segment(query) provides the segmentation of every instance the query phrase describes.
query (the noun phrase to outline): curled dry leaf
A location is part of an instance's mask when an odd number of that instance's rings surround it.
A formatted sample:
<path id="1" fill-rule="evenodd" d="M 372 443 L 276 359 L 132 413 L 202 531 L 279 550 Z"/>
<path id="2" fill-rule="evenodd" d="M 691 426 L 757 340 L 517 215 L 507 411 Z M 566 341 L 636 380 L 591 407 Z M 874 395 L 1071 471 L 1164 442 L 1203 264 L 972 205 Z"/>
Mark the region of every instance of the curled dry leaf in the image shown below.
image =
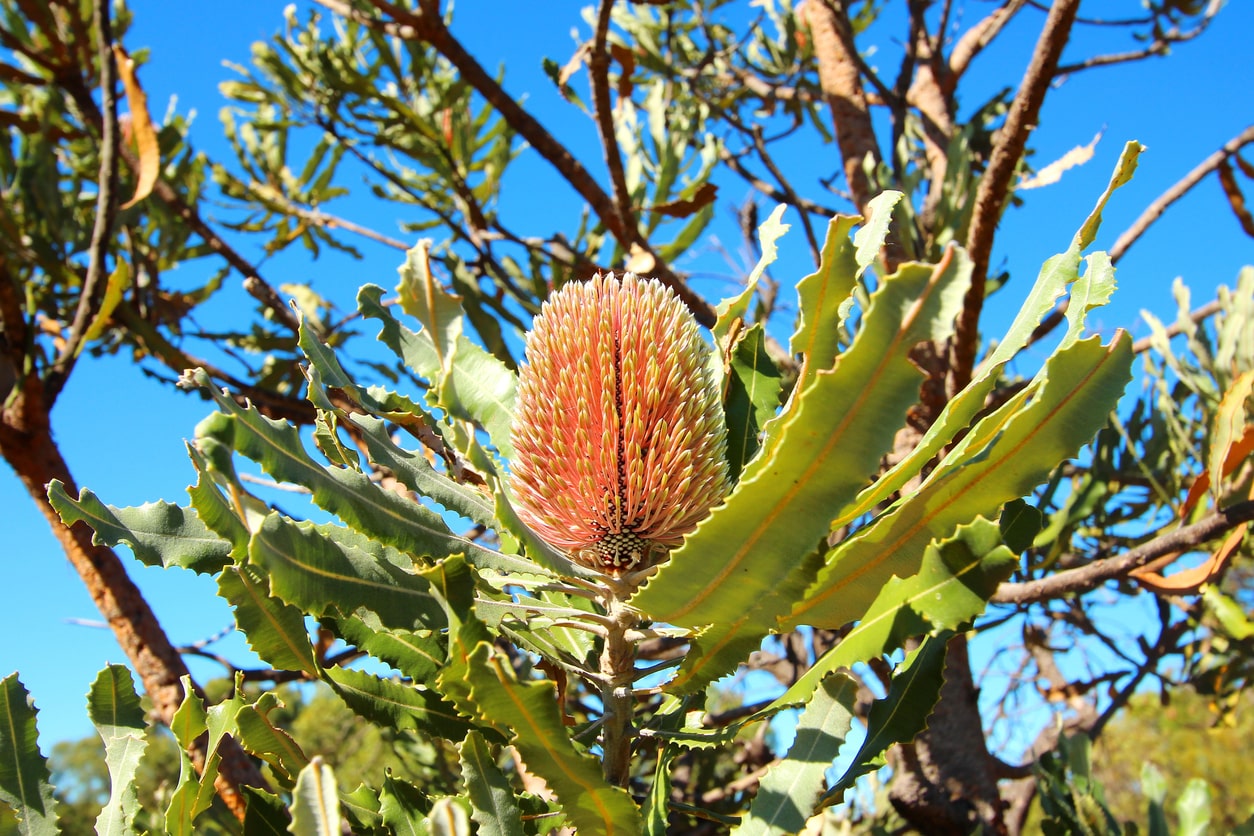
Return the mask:
<path id="1" fill-rule="evenodd" d="M 149 115 L 146 96 L 140 85 L 136 75 L 134 61 L 119 44 L 113 44 L 113 51 L 126 94 L 130 112 L 130 125 L 139 158 L 138 175 L 134 196 L 120 208 L 131 208 L 150 194 L 156 182 L 160 169 L 160 154 L 157 133 Z"/>
<path id="2" fill-rule="evenodd" d="M 1054 184 L 1060 180 L 1063 173 L 1068 170 L 1087 163 L 1093 156 L 1097 143 L 1101 140 L 1102 133 L 1098 132 L 1089 144 L 1075 147 L 1065 153 L 1062 157 L 1039 170 L 1033 177 L 1023 178 L 1015 188 L 1021 190 L 1032 189 Z"/>

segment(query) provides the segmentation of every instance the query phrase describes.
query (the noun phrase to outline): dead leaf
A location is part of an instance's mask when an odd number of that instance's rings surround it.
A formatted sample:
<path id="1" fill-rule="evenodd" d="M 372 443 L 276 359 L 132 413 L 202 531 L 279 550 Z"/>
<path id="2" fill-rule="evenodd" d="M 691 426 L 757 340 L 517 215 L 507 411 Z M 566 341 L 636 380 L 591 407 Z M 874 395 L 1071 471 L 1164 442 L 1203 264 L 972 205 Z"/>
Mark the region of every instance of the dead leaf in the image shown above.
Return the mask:
<path id="1" fill-rule="evenodd" d="M 1129 574 L 1135 581 L 1148 590 L 1162 595 L 1183 594 L 1194 594 L 1206 583 L 1218 576 L 1232 555 L 1241 544 L 1249 528 L 1249 523 L 1243 523 L 1231 531 L 1225 541 L 1208 559 L 1198 566 L 1178 572 L 1170 576 L 1164 576 L 1147 566 L 1134 570 Z"/>
<path id="2" fill-rule="evenodd" d="M 641 275 L 646 274 L 653 270 L 656 265 L 656 260 L 653 255 L 638 244 L 632 243 L 630 250 L 630 255 L 625 266 L 626 271 Z"/>
<path id="3" fill-rule="evenodd" d="M 1254 217 L 1247 206 L 1245 197 L 1236 179 L 1234 170 L 1228 161 L 1220 162 L 1217 171 L 1218 177 L 1230 205 L 1242 228 L 1248 236 L 1254 237 Z"/>
<path id="4" fill-rule="evenodd" d="M 610 55 L 622 66 L 622 71 L 617 81 L 616 89 L 620 99 L 628 99 L 632 96 L 633 87 L 632 76 L 634 72 L 635 64 L 634 55 L 630 49 L 614 42 L 609 47 Z"/>
<path id="5" fill-rule="evenodd" d="M 1230 474 L 1254 452 L 1254 423 L 1246 427 L 1243 437 L 1229 448 L 1222 468 L 1221 479 Z M 1206 469 L 1196 478 L 1191 486 L 1179 513 L 1181 519 L 1186 518 L 1210 487 L 1210 470 Z"/>
<path id="6" fill-rule="evenodd" d="M 1099 131 L 1088 145 L 1078 146 L 1065 153 L 1061 158 L 1039 170 L 1033 177 L 1025 178 L 1017 184 L 1016 189 L 1024 190 L 1042 187 L 1058 182 L 1065 171 L 1088 162 L 1093 157 L 1095 149 L 1103 133 Z"/>
<path id="7" fill-rule="evenodd" d="M 707 182 L 700 187 L 691 199 L 674 201 L 654 206 L 652 211 L 671 217 L 684 218 L 691 216 L 715 200 L 719 189 L 716 185 Z"/>
<path id="8" fill-rule="evenodd" d="M 125 209 L 132 207 L 151 193 L 160 172 L 160 154 L 157 133 L 149 115 L 146 96 L 137 79 L 134 62 L 120 45 L 113 43 L 113 50 L 129 106 L 131 130 L 139 157 L 138 175 L 135 192 L 131 199 L 119 208 Z"/>
<path id="9" fill-rule="evenodd" d="M 558 82 L 560 87 L 565 88 L 571 78 L 582 67 L 591 48 L 590 44 L 584 42 L 576 51 L 568 61 L 561 69 L 558 75 Z"/>

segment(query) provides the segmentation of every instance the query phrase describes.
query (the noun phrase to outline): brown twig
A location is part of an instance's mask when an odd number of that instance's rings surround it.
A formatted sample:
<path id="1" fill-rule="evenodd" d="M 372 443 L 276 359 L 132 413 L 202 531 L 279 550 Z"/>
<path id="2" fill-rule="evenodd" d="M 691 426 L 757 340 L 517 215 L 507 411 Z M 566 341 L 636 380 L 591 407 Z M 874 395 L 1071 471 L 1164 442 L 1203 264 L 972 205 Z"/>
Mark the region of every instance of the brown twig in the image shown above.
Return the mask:
<path id="1" fill-rule="evenodd" d="M 985 287 L 995 231 L 1010 193 L 1011 182 L 1024 152 L 1028 136 L 1036 125 L 1040 110 L 1079 7 L 1079 0 L 1057 0 L 1051 8 L 1022 81 L 1009 109 L 1005 123 L 999 131 L 986 169 L 979 182 L 966 244 L 973 263 L 972 279 L 951 345 L 948 387 L 953 391 L 961 390 L 969 381 L 979 341 L 979 322 L 985 295 Z"/>
<path id="2" fill-rule="evenodd" d="M 86 333 L 99 308 L 102 282 L 105 273 L 116 208 L 118 131 L 117 104 L 115 92 L 116 68 L 113 53 L 113 38 L 109 3 L 102 0 L 93 3 L 93 14 L 97 35 L 97 55 L 101 96 L 102 118 L 96 210 L 89 250 L 89 264 L 67 340 L 46 380 L 46 395 L 50 402 L 55 401 L 72 370 Z"/>
<path id="3" fill-rule="evenodd" d="M 600 0 L 593 46 L 588 60 L 589 74 L 595 117 L 619 218 L 624 230 L 635 229 L 636 219 L 626 181 L 620 150 L 617 142 L 609 86 L 609 72 L 611 56 L 607 47 L 608 32 L 615 0 Z"/>
<path id="4" fill-rule="evenodd" d="M 1254 501 L 1244 501 L 1218 511 L 1198 522 L 1161 535 L 1118 556 L 1094 561 L 1084 566 L 1062 571 L 1036 580 L 1020 583 L 1002 583 L 990 601 L 999 604 L 1021 604 L 1034 603 L 1066 595 L 1087 592 L 1110 580 L 1124 577 L 1133 570 L 1159 557 L 1174 552 L 1190 550 L 1254 518 Z"/>
<path id="5" fill-rule="evenodd" d="M 1210 155 L 1176 183 L 1164 192 L 1149 205 L 1127 230 L 1120 235 L 1109 252 L 1113 263 L 1117 263 L 1126 252 L 1167 209 L 1191 190 L 1201 180 L 1249 144 L 1254 143 L 1254 123 L 1243 130 Z"/>

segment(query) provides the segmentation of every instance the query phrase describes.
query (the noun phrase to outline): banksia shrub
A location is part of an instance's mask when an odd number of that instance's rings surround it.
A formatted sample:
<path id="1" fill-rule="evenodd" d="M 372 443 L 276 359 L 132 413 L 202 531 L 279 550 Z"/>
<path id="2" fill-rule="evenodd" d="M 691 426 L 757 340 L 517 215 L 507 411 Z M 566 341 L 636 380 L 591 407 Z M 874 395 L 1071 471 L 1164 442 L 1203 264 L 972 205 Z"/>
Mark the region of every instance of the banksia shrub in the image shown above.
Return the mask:
<path id="1" fill-rule="evenodd" d="M 726 434 L 718 393 L 706 361 L 708 352 L 693 318 L 675 294 L 659 282 L 628 273 L 619 278 L 611 274 L 564 286 L 545 303 L 528 336 L 512 433 L 515 450 L 511 481 L 521 519 L 545 540 L 587 566 L 614 573 L 645 567 L 680 542 L 724 495 L 727 489 Z"/>

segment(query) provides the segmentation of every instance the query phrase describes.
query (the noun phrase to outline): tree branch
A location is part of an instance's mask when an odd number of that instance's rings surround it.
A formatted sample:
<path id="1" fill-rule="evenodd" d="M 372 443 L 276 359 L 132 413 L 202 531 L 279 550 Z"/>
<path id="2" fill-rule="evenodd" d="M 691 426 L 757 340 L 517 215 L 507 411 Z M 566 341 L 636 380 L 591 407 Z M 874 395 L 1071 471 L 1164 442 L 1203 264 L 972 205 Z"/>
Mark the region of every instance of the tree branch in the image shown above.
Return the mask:
<path id="1" fill-rule="evenodd" d="M 1200 163 L 1150 204 L 1126 231 L 1120 235 L 1109 252 L 1112 262 L 1117 263 L 1126 252 L 1167 209 L 1186 194 L 1206 176 L 1217 169 L 1244 147 L 1254 142 L 1254 124 L 1248 126 Z"/>
<path id="2" fill-rule="evenodd" d="M 117 104 L 115 93 L 116 76 L 110 8 L 108 0 L 94 0 L 93 14 L 97 37 L 97 55 L 101 96 L 102 117 L 97 188 L 96 214 L 90 242 L 88 267 L 66 343 L 47 377 L 46 396 L 51 408 L 73 368 L 87 331 L 99 308 L 101 281 L 105 274 L 116 206 L 118 129 Z"/>
<path id="3" fill-rule="evenodd" d="M 636 219 L 627 185 L 619 147 L 616 138 L 608 77 L 611 59 L 607 46 L 608 32 L 615 0 L 600 0 L 593 46 L 588 62 L 594 112 L 619 218 L 624 231 L 636 228 Z"/>
<path id="4" fill-rule="evenodd" d="M 846 181 L 855 204 L 861 212 L 873 195 L 864 167 L 868 155 L 877 163 L 881 158 L 870 115 L 866 94 L 862 85 L 851 24 L 843 7 L 834 0 L 817 0 L 802 5 L 803 23 L 809 26 L 819 67 L 820 83 L 830 108 Z"/>
<path id="5" fill-rule="evenodd" d="M 997 604 L 1022 604 L 1035 603 L 1069 594 L 1088 592 L 1109 580 L 1123 577 L 1133 570 L 1167 554 L 1192 549 L 1254 518 L 1254 501 L 1244 501 L 1218 511 L 1198 522 L 1159 536 L 1118 556 L 1094 561 L 1084 566 L 1062 571 L 1036 580 L 1020 583 L 1002 583 L 990 600 Z"/>
<path id="6" fill-rule="evenodd" d="M 1003 210 L 1010 196 L 1012 179 L 1022 157 L 1029 134 L 1035 128 L 1041 107 L 1071 30 L 1079 5 L 1079 0 L 1055 0 L 1039 37 L 1030 62 L 992 150 L 988 166 L 980 180 L 975 197 L 975 208 L 968 233 L 966 245 L 973 262 L 972 279 L 951 345 L 948 387 L 953 391 L 961 390 L 969 381 L 979 340 L 979 322 L 985 295 L 985 287 L 994 235 Z"/>

